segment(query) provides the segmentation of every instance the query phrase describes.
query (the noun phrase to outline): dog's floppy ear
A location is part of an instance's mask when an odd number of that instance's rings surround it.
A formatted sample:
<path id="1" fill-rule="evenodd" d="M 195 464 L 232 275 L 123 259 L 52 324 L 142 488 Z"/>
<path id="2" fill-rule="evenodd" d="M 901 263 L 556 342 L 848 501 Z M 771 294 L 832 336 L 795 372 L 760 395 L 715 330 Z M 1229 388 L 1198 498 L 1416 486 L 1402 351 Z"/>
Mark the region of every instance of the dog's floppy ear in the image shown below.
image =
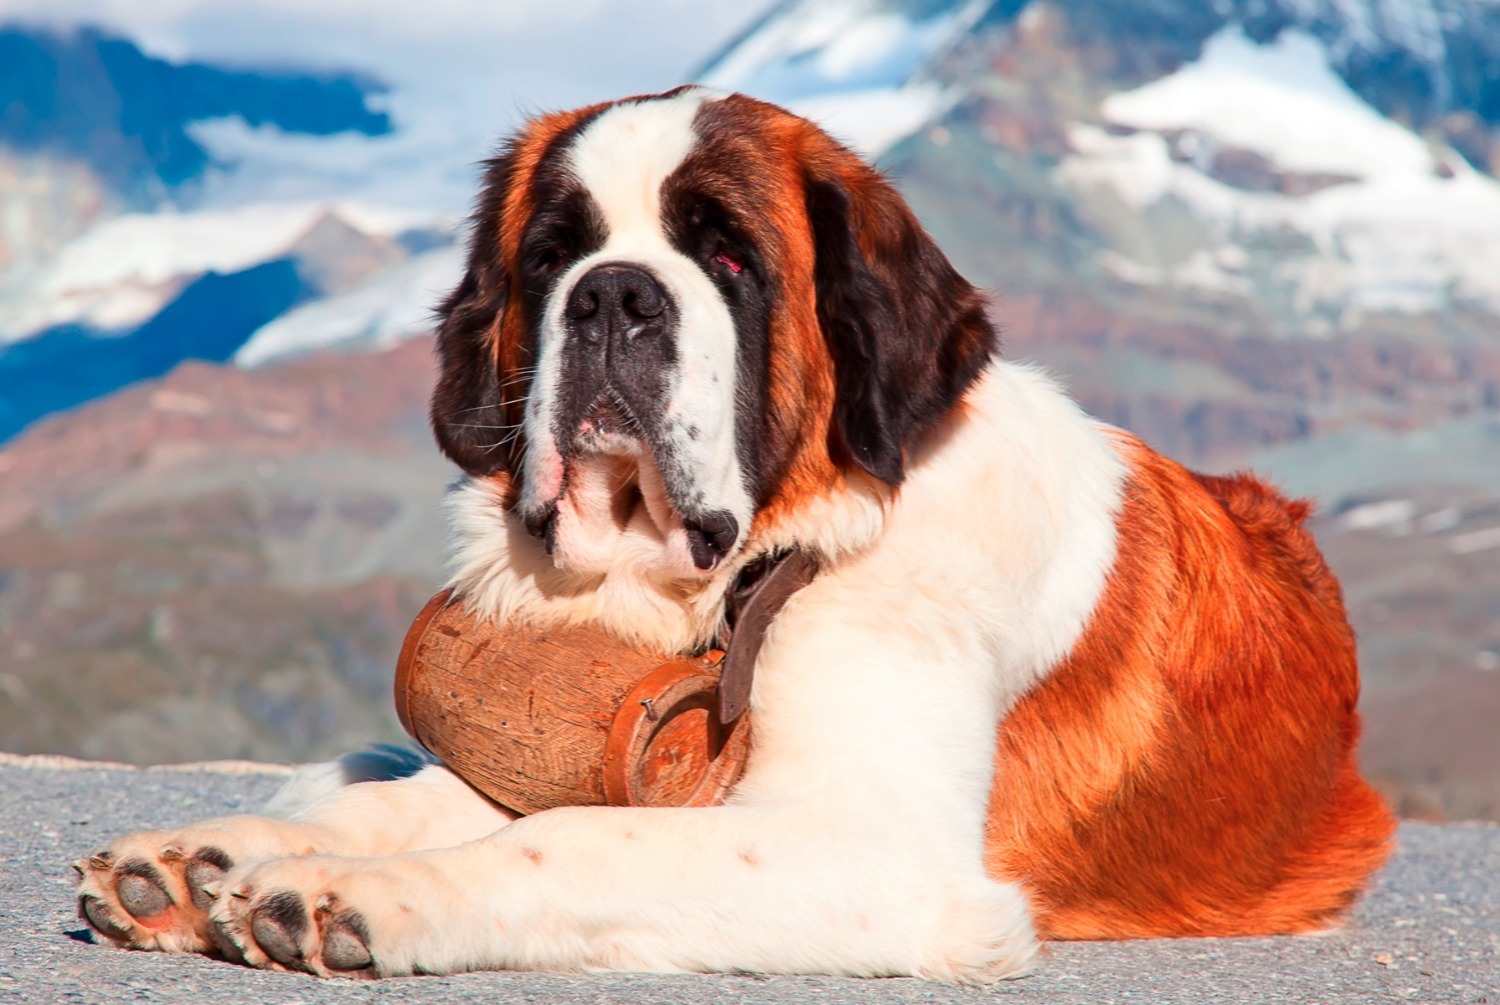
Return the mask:
<path id="1" fill-rule="evenodd" d="M 497 337 L 509 295 L 509 282 L 500 247 L 500 220 L 512 174 L 513 155 L 507 153 L 488 162 L 481 198 L 473 220 L 465 275 L 455 290 L 448 295 L 436 311 L 439 375 L 430 403 L 430 419 L 439 448 L 469 476 L 485 476 L 507 467 L 508 453 L 501 445 L 507 433 L 500 385 Z"/>
<path id="2" fill-rule="evenodd" d="M 983 293 L 961 277 L 923 229 L 895 190 L 877 173 L 861 164 L 856 172 L 830 170 L 806 179 L 807 208 L 814 237 L 817 315 L 834 363 L 836 378 L 834 428 L 855 462 L 893 487 L 905 478 L 905 450 L 955 405 L 998 348 L 998 336 L 985 315 Z"/>

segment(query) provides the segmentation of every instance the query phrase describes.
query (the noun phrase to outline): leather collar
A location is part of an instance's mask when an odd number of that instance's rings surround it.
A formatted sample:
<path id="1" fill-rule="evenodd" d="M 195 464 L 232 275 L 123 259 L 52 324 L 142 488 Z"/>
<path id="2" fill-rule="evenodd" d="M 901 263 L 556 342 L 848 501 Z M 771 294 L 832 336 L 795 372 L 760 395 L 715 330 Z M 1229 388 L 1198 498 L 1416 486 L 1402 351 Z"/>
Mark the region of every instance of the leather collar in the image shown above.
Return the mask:
<path id="1" fill-rule="evenodd" d="M 725 727 L 736 721 L 748 707 L 756 662 L 767 630 L 788 599 L 812 580 L 818 571 L 817 561 L 811 553 L 800 549 L 759 558 L 740 571 L 727 597 L 727 618 L 731 632 L 721 669 L 718 703 L 719 720 Z"/>

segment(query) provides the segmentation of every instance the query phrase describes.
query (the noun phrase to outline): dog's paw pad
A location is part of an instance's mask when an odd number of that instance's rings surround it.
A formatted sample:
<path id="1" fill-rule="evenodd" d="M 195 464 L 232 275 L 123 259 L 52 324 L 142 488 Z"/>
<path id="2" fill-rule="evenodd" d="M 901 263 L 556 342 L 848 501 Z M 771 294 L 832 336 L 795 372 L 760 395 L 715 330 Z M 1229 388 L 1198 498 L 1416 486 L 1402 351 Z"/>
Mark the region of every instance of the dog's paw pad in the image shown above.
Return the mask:
<path id="1" fill-rule="evenodd" d="M 330 893 L 324 893 L 316 904 L 319 924 L 322 931 L 322 957 L 324 965 L 331 971 L 347 972 L 365 970 L 373 965 L 373 959 L 368 947 L 368 930 L 363 918 L 358 912 L 342 910 L 337 897 Z"/>
<path id="2" fill-rule="evenodd" d="M 86 922 L 98 933 L 115 942 L 130 942 L 133 926 L 127 927 L 128 923 L 124 923 L 116 917 L 106 902 L 98 896 L 85 894 L 79 897 L 79 917 Z"/>
<path id="3" fill-rule="evenodd" d="M 220 848 L 209 846 L 199 849 L 184 867 L 184 877 L 193 906 L 206 912 L 217 896 L 217 886 L 227 872 L 233 865 L 231 858 Z"/>
<path id="4" fill-rule="evenodd" d="M 306 969 L 302 943 L 308 929 L 307 916 L 302 897 L 294 891 L 281 891 L 265 898 L 251 912 L 249 932 L 268 957 L 287 968 Z"/>
<path id="5" fill-rule="evenodd" d="M 120 905 L 135 919 L 145 921 L 156 918 L 173 906 L 173 900 L 167 891 L 163 877 L 157 869 L 144 859 L 132 859 L 121 863 L 117 870 L 115 885 L 116 897 Z"/>
<path id="6" fill-rule="evenodd" d="M 368 926 L 362 913 L 349 908 L 335 893 L 326 890 L 316 896 L 293 889 L 276 889 L 284 879 L 306 879 L 298 875 L 273 877 L 253 873 L 226 890 L 213 909 L 212 918 L 227 951 L 253 966 L 309 972 L 322 976 L 371 977 L 376 973 Z M 264 884 L 273 888 L 263 894 Z"/>

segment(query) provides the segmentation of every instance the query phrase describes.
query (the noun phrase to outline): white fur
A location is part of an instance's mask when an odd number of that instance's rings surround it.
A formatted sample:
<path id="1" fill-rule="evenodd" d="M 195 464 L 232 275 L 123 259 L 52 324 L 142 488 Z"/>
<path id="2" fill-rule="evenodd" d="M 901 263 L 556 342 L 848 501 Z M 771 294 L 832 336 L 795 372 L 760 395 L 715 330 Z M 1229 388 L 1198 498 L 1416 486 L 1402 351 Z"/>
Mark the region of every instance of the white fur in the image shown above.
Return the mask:
<path id="1" fill-rule="evenodd" d="M 502 484 L 470 480 L 456 485 L 447 498 L 450 526 L 450 586 L 472 611 L 501 623 L 523 619 L 539 625 L 597 623 L 627 641 L 671 651 L 686 651 L 701 647 L 717 633 L 723 616 L 722 593 L 740 564 L 724 564 L 707 580 L 683 581 L 660 568 L 660 548 L 649 534 L 627 528 L 620 533 L 610 569 L 603 573 L 578 573 L 557 568 L 540 544 L 526 532 L 518 516 L 504 509 Z"/>
<path id="2" fill-rule="evenodd" d="M 1023 893 L 985 875 L 983 827 L 999 721 L 1012 704 L 1069 653 L 1102 593 L 1113 558 L 1126 466 L 1108 437 L 1044 376 L 1025 366 L 997 362 L 969 394 L 966 408 L 911 464 L 907 481 L 886 505 L 878 534 L 856 521 L 848 548 L 786 606 L 765 638 L 752 699 L 754 750 L 747 774 L 725 806 L 703 809 L 568 808 L 526 817 L 463 847 L 374 860 L 315 857 L 270 862 L 232 877 L 256 892 L 294 887 L 310 897 L 329 891 L 364 915 L 380 973 L 441 972 L 484 967 L 910 974 L 951 980 L 985 981 L 1025 971 L 1036 949 Z M 497 497 L 472 484 L 458 492 L 459 562 L 494 613 L 519 617 L 553 604 L 519 568 L 533 568 L 537 542 L 508 531 Z M 378 792 L 413 780 L 372 786 L 364 829 L 384 827 Z M 638 609 L 668 609 L 681 598 L 625 598 Z M 389 905 L 396 896 L 413 914 L 396 918 Z"/>
<path id="3" fill-rule="evenodd" d="M 320 802 L 344 787 L 366 781 L 390 781 L 415 775 L 425 768 L 438 763 L 429 753 L 404 746 L 381 744 L 343 756 L 336 760 L 299 766 L 288 780 L 262 809 L 262 813 L 272 817 L 288 818 Z"/>

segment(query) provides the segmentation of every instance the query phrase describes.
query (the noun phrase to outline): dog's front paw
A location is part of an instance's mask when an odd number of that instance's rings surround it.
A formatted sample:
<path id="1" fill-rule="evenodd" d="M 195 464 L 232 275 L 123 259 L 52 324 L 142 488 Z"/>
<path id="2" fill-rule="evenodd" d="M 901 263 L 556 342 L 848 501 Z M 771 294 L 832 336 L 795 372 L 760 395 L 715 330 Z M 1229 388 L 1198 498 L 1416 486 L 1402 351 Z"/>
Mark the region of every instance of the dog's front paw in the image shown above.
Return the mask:
<path id="1" fill-rule="evenodd" d="M 418 922 L 413 909 L 403 902 L 402 886 L 380 860 L 314 856 L 268 862 L 232 872 L 224 882 L 222 891 L 209 916 L 228 952 L 255 967 L 310 972 L 321 976 L 372 977 L 411 970 L 387 954 L 377 961 L 380 948 L 396 948 L 404 941 L 403 933 Z"/>
<path id="2" fill-rule="evenodd" d="M 237 864 L 316 850 L 301 829 L 281 821 L 244 816 L 171 831 L 145 831 L 128 834 L 87 858 L 72 864 L 81 877 L 78 888 L 79 914 L 104 940 L 119 947 L 174 952 L 217 952 L 222 950 L 208 917 L 220 881 Z"/>
<path id="3" fill-rule="evenodd" d="M 941 921 L 931 956 L 916 970 L 919 976 L 961 984 L 988 985 L 1000 980 L 1023 976 L 1031 970 L 1039 948 L 1024 893 L 1013 884 L 986 882 L 949 891 L 949 899 L 940 913 Z"/>

